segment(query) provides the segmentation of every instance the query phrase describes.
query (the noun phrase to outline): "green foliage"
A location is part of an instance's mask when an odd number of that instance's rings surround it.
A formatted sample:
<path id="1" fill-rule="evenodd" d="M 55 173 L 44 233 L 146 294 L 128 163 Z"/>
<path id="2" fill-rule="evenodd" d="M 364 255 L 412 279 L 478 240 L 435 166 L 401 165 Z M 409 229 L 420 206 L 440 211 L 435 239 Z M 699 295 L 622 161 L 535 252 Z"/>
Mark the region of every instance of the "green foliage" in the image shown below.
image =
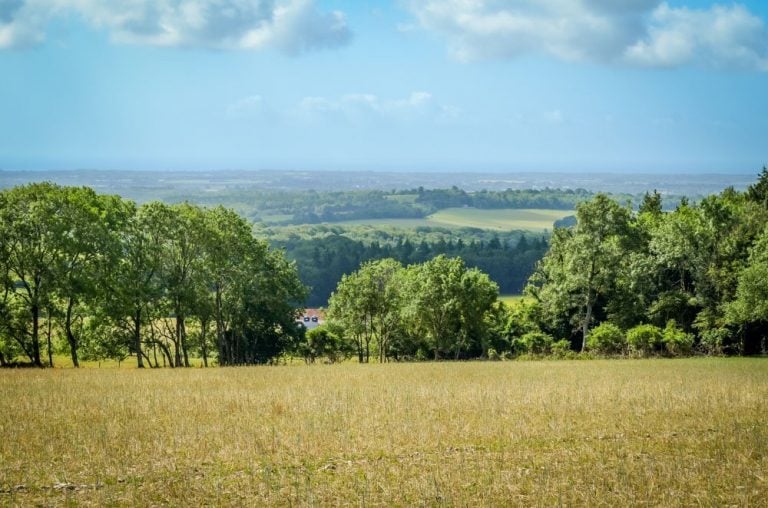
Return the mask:
<path id="1" fill-rule="evenodd" d="M 627 339 L 625 333 L 617 326 L 609 322 L 604 322 L 592 330 L 587 340 L 587 349 L 602 354 L 619 354 L 623 353 L 627 345 Z"/>
<path id="2" fill-rule="evenodd" d="M 671 318 L 678 322 L 674 331 L 670 328 L 668 341 L 662 342 L 656 334 L 633 335 L 637 340 L 631 349 L 645 354 L 661 350 L 662 344 L 670 355 L 689 354 L 698 343 L 704 351 L 755 354 L 768 347 L 764 339 L 768 325 L 768 232 L 768 209 L 760 198 L 767 179 L 765 170 L 759 181 L 745 194 L 728 187 L 721 194 L 706 197 L 697 205 L 685 200 L 672 212 L 664 212 L 660 194 L 647 194 L 636 215 L 601 194 L 578 206 L 576 227 L 553 232 L 549 250 L 529 281 L 526 291 L 537 301 L 541 311 L 538 324 L 543 330 L 559 337 L 571 337 L 580 329 L 582 338 L 588 337 L 591 324 L 609 321 L 626 330 L 646 322 L 663 327 Z"/>
<path id="3" fill-rule="evenodd" d="M 0 192 L 0 280 L 2 287 L 0 311 L 0 364 L 23 354 L 34 364 L 42 365 L 41 347 L 44 326 L 50 364 L 58 341 L 68 349 L 76 367 L 80 350 L 87 358 L 122 357 L 129 353 L 136 355 L 138 365 L 190 366 L 189 355 L 192 346 L 201 352 L 205 363 L 217 343 L 219 364 L 263 363 L 278 355 L 296 332 L 295 309 L 306 295 L 294 267 L 264 242 L 254 238 L 246 220 L 224 209 L 205 210 L 187 203 L 170 205 L 154 202 L 138 207 L 115 196 L 101 196 L 87 188 L 62 187 L 51 184 L 33 184 Z"/>
<path id="4" fill-rule="evenodd" d="M 654 325 L 648 324 L 642 324 L 634 327 L 627 331 L 626 340 L 629 347 L 633 352 L 645 355 L 649 354 L 655 351 L 662 345 L 664 337 L 662 329 Z"/>
<path id="5" fill-rule="evenodd" d="M 693 334 L 687 333 L 678 327 L 676 322 L 673 320 L 669 320 L 663 330 L 662 341 L 668 353 L 675 356 L 683 355 L 687 355 L 691 353 L 694 343 L 694 338 Z"/>
<path id="6" fill-rule="evenodd" d="M 573 353 L 571 346 L 571 342 L 566 339 L 553 342 L 550 347 L 552 355 L 561 358 L 567 357 Z"/>
<path id="7" fill-rule="evenodd" d="M 719 355 L 723 353 L 724 347 L 729 340 L 732 334 L 732 332 L 726 328 L 711 328 L 702 332 L 700 342 L 700 346 L 703 352 L 712 355 Z"/>
<path id="8" fill-rule="evenodd" d="M 352 351 L 347 342 L 331 332 L 323 326 L 307 331 L 305 340 L 300 345 L 298 351 L 307 363 L 313 363 L 320 358 L 324 358 L 329 363 L 336 363 L 349 357 Z"/>
<path id="9" fill-rule="evenodd" d="M 369 361 L 372 346 L 378 353 L 378 361 L 383 362 L 391 358 L 423 357 L 427 348 L 431 349 L 434 360 L 451 354 L 455 358 L 485 356 L 493 338 L 498 332 L 498 309 L 494 307 L 498 294 L 498 288 L 485 274 L 474 268 L 468 269 L 461 259 L 439 256 L 429 261 L 404 268 L 396 260 L 388 259 L 366 263 L 357 271 L 344 277 L 331 297 L 328 314 L 333 323 L 355 342 L 360 363 Z"/>
<path id="10" fill-rule="evenodd" d="M 542 355 L 550 353 L 554 340 L 551 336 L 543 332 L 536 331 L 526 333 L 514 341 L 513 346 L 515 351 L 522 354 L 529 354 Z"/>
<path id="11" fill-rule="evenodd" d="M 365 262 L 380 259 L 392 258 L 405 265 L 425 262 L 441 254 L 451 257 L 461 257 L 469 267 L 475 267 L 488 274 L 505 293 L 520 293 L 538 261 L 547 249 L 546 237 L 539 235 L 527 235 L 517 232 L 462 231 L 433 228 L 426 228 L 414 231 L 391 228 L 344 227 L 333 225 L 322 225 L 309 228 L 283 228 L 283 232 L 278 236 L 274 230 L 264 230 L 274 245 L 285 250 L 286 256 L 297 263 L 302 282 L 312 288 L 306 304 L 312 307 L 326 306 L 330 296 L 343 275 L 354 272 Z"/>

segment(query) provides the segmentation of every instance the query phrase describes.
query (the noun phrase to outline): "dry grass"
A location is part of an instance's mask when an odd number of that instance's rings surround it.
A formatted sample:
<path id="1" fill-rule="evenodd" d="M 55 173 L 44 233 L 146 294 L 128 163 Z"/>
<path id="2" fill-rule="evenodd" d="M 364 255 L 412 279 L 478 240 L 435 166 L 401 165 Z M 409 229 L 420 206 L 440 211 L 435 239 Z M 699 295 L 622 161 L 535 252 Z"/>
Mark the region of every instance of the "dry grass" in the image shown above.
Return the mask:
<path id="1" fill-rule="evenodd" d="M 138 371 L 134 369 L 0 371 L 0 505 L 66 504 L 119 505 L 294 505 L 579 505 L 602 506 L 651 505 L 763 505 L 768 497 L 768 361 L 757 359 L 695 359 L 687 360 L 654 360 L 354 365 Z"/>

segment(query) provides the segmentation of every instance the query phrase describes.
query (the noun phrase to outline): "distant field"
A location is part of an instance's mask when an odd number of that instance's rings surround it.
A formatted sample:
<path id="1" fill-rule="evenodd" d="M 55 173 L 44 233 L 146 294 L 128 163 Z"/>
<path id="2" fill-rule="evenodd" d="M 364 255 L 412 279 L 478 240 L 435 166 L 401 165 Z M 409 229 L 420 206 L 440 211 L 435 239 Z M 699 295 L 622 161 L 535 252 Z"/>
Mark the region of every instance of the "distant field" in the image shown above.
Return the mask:
<path id="1" fill-rule="evenodd" d="M 431 227 L 464 227 L 505 231 L 512 230 L 522 230 L 540 232 L 553 229 L 553 222 L 569 215 L 573 215 L 574 211 L 543 209 L 502 209 L 492 210 L 469 208 L 448 208 L 435 213 L 424 219 L 371 219 L 339 222 L 333 224 L 346 225 L 384 225 L 404 228 Z"/>
<path id="2" fill-rule="evenodd" d="M 0 505 L 191 506 L 335 505 L 466 506 L 762 506 L 768 497 L 768 361 L 760 358 L 716 359 L 434 363 L 165 370 L 109 369 L 0 370 Z"/>
<path id="3" fill-rule="evenodd" d="M 526 300 L 528 298 L 524 295 L 500 295 L 499 300 L 509 306 L 515 305 Z"/>

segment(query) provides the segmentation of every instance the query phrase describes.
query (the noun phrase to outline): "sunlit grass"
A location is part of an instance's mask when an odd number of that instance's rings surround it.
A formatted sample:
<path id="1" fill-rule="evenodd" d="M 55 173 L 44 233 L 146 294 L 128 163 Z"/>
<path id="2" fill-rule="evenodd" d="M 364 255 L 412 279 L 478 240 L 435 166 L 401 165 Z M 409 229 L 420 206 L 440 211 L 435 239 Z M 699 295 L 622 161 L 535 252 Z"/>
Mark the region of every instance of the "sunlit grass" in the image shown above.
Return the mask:
<path id="1" fill-rule="evenodd" d="M 521 230 L 535 232 L 551 231 L 556 220 L 572 215 L 574 211 L 545 209 L 494 209 L 456 208 L 448 208 L 437 212 L 423 219 L 366 219 L 334 222 L 339 225 L 351 225 L 386 226 L 413 229 L 420 227 L 473 228 L 502 231 Z"/>
<path id="2" fill-rule="evenodd" d="M 0 371 L 0 504 L 27 506 L 36 504 L 151 505 L 377 504 L 414 505 L 707 505 L 759 506 L 768 498 L 768 361 L 757 359 L 688 359 L 684 360 L 643 360 L 299 366 L 184 370 L 64 369 Z"/>
<path id="3" fill-rule="evenodd" d="M 528 297 L 521 295 L 517 295 L 500 295 L 498 299 L 500 301 L 506 305 L 510 307 L 514 306 L 526 301 Z"/>

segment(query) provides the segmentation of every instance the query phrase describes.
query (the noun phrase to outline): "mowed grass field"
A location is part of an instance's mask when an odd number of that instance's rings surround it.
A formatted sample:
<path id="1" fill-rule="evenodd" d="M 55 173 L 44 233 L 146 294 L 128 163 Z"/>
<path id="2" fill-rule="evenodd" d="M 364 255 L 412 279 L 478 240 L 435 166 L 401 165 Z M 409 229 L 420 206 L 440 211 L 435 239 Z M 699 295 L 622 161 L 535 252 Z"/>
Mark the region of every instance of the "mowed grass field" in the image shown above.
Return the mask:
<path id="1" fill-rule="evenodd" d="M 477 228 L 503 231 L 516 230 L 522 230 L 540 232 L 553 229 L 553 223 L 557 220 L 574 214 L 574 211 L 545 209 L 501 209 L 493 210 L 469 208 L 448 208 L 437 212 L 423 219 L 371 219 L 337 222 L 333 224 L 348 225 L 393 226 L 410 229 L 421 227 Z"/>
<path id="2" fill-rule="evenodd" d="M 764 506 L 768 495 L 768 361 L 761 359 L 689 359 L 665 360 L 562 361 L 308 366 L 177 370 L 93 369 L 0 371 L 0 505 L 267 505 L 647 506 Z"/>

